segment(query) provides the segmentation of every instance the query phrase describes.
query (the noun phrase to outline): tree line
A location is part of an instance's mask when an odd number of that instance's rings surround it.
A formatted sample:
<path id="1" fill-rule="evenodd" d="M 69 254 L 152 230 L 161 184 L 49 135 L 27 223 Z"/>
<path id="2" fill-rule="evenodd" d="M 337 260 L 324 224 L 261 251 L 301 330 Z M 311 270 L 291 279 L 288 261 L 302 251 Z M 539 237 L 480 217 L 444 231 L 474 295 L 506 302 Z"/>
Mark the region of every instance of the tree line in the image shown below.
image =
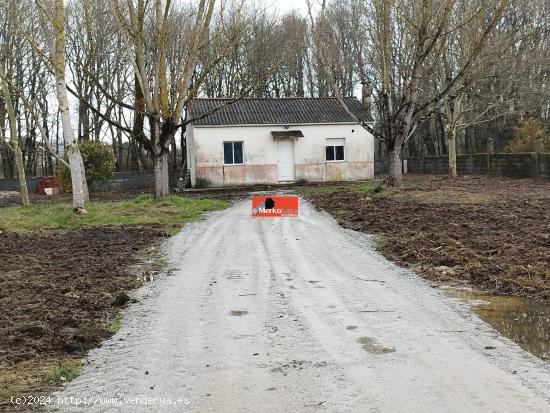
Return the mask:
<path id="1" fill-rule="evenodd" d="M 76 209 L 83 206 L 88 196 L 79 143 L 89 140 L 100 140 L 111 144 L 118 170 L 153 169 L 157 197 L 167 194 L 169 169 L 185 167 L 185 129 L 190 120 L 186 116 L 186 106 L 193 97 L 252 97 L 335 96 L 345 108 L 344 96 L 360 95 L 376 122 L 362 125 L 376 137 L 376 157 L 390 159 L 390 177 L 395 186 L 401 183 L 401 160 L 404 156 L 449 155 L 449 175 L 456 176 L 456 154 L 503 149 L 513 137 L 513 131 L 526 119 L 535 119 L 546 132 L 550 126 L 550 21 L 550 3 L 546 0 L 306 0 L 308 13 L 281 12 L 254 0 L 4 0 L 0 6 L 0 177 L 53 174 L 60 162 L 70 166 Z"/>

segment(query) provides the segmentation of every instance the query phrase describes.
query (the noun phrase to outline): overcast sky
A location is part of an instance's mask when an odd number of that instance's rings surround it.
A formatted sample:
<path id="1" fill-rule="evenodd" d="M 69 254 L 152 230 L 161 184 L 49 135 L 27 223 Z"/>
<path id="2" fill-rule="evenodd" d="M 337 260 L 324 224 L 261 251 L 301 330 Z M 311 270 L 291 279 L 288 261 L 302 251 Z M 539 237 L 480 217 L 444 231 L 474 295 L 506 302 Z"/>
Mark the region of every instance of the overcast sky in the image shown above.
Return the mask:
<path id="1" fill-rule="evenodd" d="M 293 9 L 298 10 L 301 14 L 305 16 L 307 12 L 307 5 L 306 0 L 262 0 L 265 1 L 266 6 L 270 6 L 278 9 L 283 12 L 289 11 Z"/>

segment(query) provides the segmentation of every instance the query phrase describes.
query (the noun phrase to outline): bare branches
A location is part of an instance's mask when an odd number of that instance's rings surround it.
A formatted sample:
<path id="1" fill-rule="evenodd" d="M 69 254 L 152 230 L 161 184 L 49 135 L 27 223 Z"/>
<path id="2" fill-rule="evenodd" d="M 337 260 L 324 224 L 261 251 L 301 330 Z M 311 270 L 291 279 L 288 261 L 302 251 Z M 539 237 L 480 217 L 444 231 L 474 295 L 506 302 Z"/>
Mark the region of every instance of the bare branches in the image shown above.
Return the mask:
<path id="1" fill-rule="evenodd" d="M 18 98 L 22 101 L 29 112 L 35 121 L 37 127 L 38 127 L 43 143 L 50 154 L 58 161 L 64 165 L 68 167 L 69 166 L 65 160 L 57 154 L 57 153 L 52 147 L 49 141 L 48 136 L 43 127 L 40 121 L 40 119 L 36 111 L 34 104 L 28 100 L 20 90 L 18 90 L 12 86 L 12 90 L 14 90 Z M 8 85 L 8 81 L 2 74 L 0 69 L 0 83 L 3 82 L 7 91 Z"/>
<path id="2" fill-rule="evenodd" d="M 97 108 L 93 106 L 88 104 L 88 108 L 94 113 L 98 115 L 101 119 L 105 120 L 109 124 L 115 127 L 120 130 L 129 134 L 131 134 L 134 132 L 132 130 L 113 120 L 108 116 L 104 114 Z M 66 89 L 74 96 L 80 100 L 80 101 L 87 102 L 87 98 L 81 95 L 68 85 L 66 85 Z"/>
<path id="3" fill-rule="evenodd" d="M 454 131 L 462 151 L 478 150 L 491 135 L 504 147 L 507 128 L 513 127 L 525 113 L 539 118 L 550 129 L 550 84 L 547 79 L 550 62 L 548 2 L 543 0 L 440 0 L 307 0 L 308 14 L 303 16 L 296 12 L 280 14 L 273 8 L 256 2 L 201 0 L 186 2 L 167 0 L 74 0 L 60 4 L 68 8 L 63 23 L 56 11 L 60 0 L 6 0 L 0 3 L 0 63 L 9 82 L 27 169 L 36 164 L 36 132 L 45 133 L 44 142 L 52 142 L 58 125 L 58 106 L 51 98 L 52 89 L 60 96 L 59 83 L 70 85 L 65 91 L 76 97 L 66 101 L 68 110 L 77 109 L 72 119 L 79 122 L 70 141 L 110 139 L 119 160 L 128 147 L 132 157 L 126 161 L 135 168 L 144 148 L 152 160 L 174 151 L 174 139 L 192 119 L 182 120 L 186 107 L 195 96 L 226 97 L 230 103 L 248 95 L 259 97 L 334 96 L 351 116 L 345 97 L 356 95 L 362 81 L 368 81 L 372 91 L 371 111 L 376 121 L 361 124 L 376 137 L 380 156 L 384 150 L 398 162 L 402 152 L 446 154 L 449 150 L 449 131 Z M 0 166 L 5 172 L 14 166 L 11 158 Z M 0 112 L 0 128 L 6 121 L 5 109 Z M 66 43 L 66 61 L 58 60 Z M 65 120 L 64 131 L 71 123 Z"/>

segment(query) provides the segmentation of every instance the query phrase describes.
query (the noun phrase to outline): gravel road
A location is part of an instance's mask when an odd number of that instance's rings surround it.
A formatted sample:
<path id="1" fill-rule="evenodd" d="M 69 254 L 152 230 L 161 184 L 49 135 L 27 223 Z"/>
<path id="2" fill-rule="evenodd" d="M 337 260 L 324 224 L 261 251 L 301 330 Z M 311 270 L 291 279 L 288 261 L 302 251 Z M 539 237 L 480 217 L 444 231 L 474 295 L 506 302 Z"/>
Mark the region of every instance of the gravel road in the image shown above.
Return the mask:
<path id="1" fill-rule="evenodd" d="M 374 250 L 370 237 L 340 228 L 330 216 L 315 210 L 301 199 L 299 218 L 251 218 L 249 201 L 238 203 L 226 210 L 209 214 L 205 220 L 186 225 L 166 246 L 172 271 L 137 292 L 140 301 L 126 310 L 121 330 L 100 348 L 92 351 L 82 374 L 57 394 L 64 403 L 60 410 L 74 412 L 78 403 L 87 403 L 86 410 L 96 412 L 172 411 L 229 412 L 550 412 L 550 365 L 535 358 L 501 336 L 471 313 L 464 305 L 443 295 L 414 274 L 390 263 Z"/>

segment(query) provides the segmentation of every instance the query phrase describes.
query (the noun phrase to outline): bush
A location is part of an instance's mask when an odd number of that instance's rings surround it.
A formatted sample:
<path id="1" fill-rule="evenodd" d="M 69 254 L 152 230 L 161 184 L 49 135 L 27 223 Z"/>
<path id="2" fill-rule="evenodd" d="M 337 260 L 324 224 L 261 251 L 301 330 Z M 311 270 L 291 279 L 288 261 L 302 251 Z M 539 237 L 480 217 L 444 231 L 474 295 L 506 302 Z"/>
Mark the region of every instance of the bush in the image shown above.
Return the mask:
<path id="1" fill-rule="evenodd" d="M 89 140 L 82 142 L 79 146 L 85 169 L 86 179 L 89 186 L 93 184 L 100 185 L 112 178 L 115 170 L 115 164 L 114 155 L 110 146 L 101 142 Z M 70 169 L 61 164 L 57 171 L 57 179 L 61 186 L 70 186 L 71 182 Z M 67 154 L 63 158 L 68 162 Z"/>
<path id="2" fill-rule="evenodd" d="M 536 141 L 540 139 L 545 140 L 545 133 L 543 125 L 538 119 L 533 118 L 529 118 L 519 122 L 519 126 L 514 128 L 513 129 L 513 139 L 506 145 L 505 150 L 506 152 L 515 153 L 519 153 L 536 152 Z"/>

